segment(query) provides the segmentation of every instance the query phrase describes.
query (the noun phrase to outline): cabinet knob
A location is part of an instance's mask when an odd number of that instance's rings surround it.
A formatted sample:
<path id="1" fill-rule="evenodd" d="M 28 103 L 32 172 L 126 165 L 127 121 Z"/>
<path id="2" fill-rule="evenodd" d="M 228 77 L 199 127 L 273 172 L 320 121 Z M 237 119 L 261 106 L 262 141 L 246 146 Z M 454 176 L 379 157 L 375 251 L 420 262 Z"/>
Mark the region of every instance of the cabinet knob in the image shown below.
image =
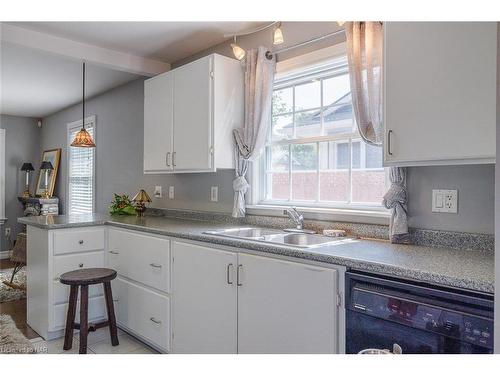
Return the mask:
<path id="1" fill-rule="evenodd" d="M 160 324 L 162 323 L 161 321 L 156 319 L 153 317 L 151 317 L 150 320 L 156 324 Z"/>
<path id="2" fill-rule="evenodd" d="M 83 240 L 79 240 L 78 242 L 81 246 L 84 242 Z"/>
<path id="3" fill-rule="evenodd" d="M 79 266 L 81 268 L 83 268 L 84 264 L 82 263 L 80 263 Z"/>

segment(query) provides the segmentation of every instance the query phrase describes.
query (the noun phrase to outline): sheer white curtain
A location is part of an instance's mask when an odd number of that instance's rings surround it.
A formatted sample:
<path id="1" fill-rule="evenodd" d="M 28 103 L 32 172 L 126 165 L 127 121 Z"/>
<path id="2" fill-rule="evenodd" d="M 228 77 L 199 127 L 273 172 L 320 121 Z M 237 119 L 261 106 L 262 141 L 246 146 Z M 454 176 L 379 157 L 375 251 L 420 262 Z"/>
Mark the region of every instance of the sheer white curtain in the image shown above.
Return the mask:
<path id="1" fill-rule="evenodd" d="M 379 22 L 347 22 L 345 25 L 347 41 L 347 52 L 353 108 L 359 132 L 363 140 L 369 144 L 381 146 L 384 136 L 382 119 L 383 61 L 383 25 Z M 390 225 L 390 238 L 392 243 L 405 243 L 409 242 L 407 215 L 407 197 L 405 168 L 392 167 L 390 173 L 391 187 L 384 197 L 383 202 L 384 206 L 392 211 Z"/>
<path id="2" fill-rule="evenodd" d="M 245 119 L 243 129 L 234 129 L 235 147 L 236 177 L 233 182 L 234 196 L 233 217 L 244 217 L 246 212 L 245 203 L 245 194 L 249 186 L 245 176 L 248 170 L 249 163 L 257 158 L 261 153 L 264 147 L 268 131 L 271 124 L 271 108 L 273 85 L 276 63 L 275 58 L 269 59 L 266 57 L 267 48 L 260 47 L 246 52 L 245 91 Z"/>

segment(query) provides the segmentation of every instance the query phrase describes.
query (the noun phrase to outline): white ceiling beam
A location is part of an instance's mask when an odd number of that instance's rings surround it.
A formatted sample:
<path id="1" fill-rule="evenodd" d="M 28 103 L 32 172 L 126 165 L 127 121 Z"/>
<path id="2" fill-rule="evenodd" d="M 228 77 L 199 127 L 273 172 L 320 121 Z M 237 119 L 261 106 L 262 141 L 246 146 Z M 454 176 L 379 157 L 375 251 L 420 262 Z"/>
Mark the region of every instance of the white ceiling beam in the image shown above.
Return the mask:
<path id="1" fill-rule="evenodd" d="M 112 69 L 147 76 L 153 76 L 170 70 L 170 64 L 164 62 L 112 50 L 63 38 L 50 35 L 8 24 L 1 23 L 0 28 L 1 41 L 47 52 L 78 60 L 84 60 L 90 63 L 108 67 Z"/>

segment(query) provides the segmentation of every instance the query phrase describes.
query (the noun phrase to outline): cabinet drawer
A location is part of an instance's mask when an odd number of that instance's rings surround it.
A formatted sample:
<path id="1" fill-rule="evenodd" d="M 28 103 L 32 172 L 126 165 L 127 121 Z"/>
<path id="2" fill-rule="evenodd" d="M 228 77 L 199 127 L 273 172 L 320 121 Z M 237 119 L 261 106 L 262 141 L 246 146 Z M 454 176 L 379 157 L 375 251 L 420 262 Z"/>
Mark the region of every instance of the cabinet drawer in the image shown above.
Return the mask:
<path id="1" fill-rule="evenodd" d="M 53 284 L 53 304 L 67 303 L 69 299 L 70 287 L 69 285 L 65 285 L 56 280 Z M 90 298 L 104 295 L 102 284 L 94 285 L 89 286 L 89 296 Z M 80 295 L 80 291 L 78 292 L 78 299 Z"/>
<path id="2" fill-rule="evenodd" d="M 170 351 L 170 301 L 168 297 L 159 294 L 153 291 L 120 278 L 117 278 L 113 283 L 113 289 L 117 322 L 158 346 L 166 351 Z"/>
<path id="3" fill-rule="evenodd" d="M 69 255 L 57 256 L 53 258 L 54 260 L 53 276 L 54 280 L 61 276 L 63 273 L 83 268 L 100 268 L 104 267 L 104 251 L 99 251 L 95 252 L 83 253 Z"/>
<path id="4" fill-rule="evenodd" d="M 97 227 L 93 228 L 88 228 L 65 230 L 55 230 L 53 234 L 53 243 L 54 255 L 67 253 L 88 251 L 104 249 L 105 237 L 103 227 Z"/>
<path id="5" fill-rule="evenodd" d="M 88 315 L 88 322 L 94 322 L 106 319 L 106 310 L 104 297 L 97 297 L 95 298 L 89 298 Z M 57 329 L 64 328 L 66 324 L 66 321 L 68 305 L 66 302 L 65 304 L 55 305 L 53 307 L 53 323 L 51 328 L 52 330 Z M 80 304 L 78 301 L 77 308 L 75 318 L 75 322 L 79 322 L 80 318 Z"/>
<path id="6" fill-rule="evenodd" d="M 165 239 L 122 230 L 109 229 L 109 265 L 121 275 L 157 289 L 166 292 L 170 292 L 170 241 Z"/>

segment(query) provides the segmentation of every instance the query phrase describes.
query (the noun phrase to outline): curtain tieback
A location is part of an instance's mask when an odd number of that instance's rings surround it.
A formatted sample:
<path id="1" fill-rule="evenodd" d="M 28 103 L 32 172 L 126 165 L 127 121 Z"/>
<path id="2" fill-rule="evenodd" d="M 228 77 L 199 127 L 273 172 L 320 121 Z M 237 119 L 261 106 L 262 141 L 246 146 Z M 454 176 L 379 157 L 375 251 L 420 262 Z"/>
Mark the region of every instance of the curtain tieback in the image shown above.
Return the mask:
<path id="1" fill-rule="evenodd" d="M 392 209 L 398 205 L 403 206 L 406 202 L 406 189 L 402 185 L 398 184 L 392 184 L 390 188 L 383 198 L 383 205 L 388 209 Z"/>
<path id="2" fill-rule="evenodd" d="M 241 193 L 245 194 L 249 187 L 249 185 L 245 177 L 243 176 L 237 176 L 233 181 L 233 187 L 234 191 L 239 192 L 243 192 Z"/>

